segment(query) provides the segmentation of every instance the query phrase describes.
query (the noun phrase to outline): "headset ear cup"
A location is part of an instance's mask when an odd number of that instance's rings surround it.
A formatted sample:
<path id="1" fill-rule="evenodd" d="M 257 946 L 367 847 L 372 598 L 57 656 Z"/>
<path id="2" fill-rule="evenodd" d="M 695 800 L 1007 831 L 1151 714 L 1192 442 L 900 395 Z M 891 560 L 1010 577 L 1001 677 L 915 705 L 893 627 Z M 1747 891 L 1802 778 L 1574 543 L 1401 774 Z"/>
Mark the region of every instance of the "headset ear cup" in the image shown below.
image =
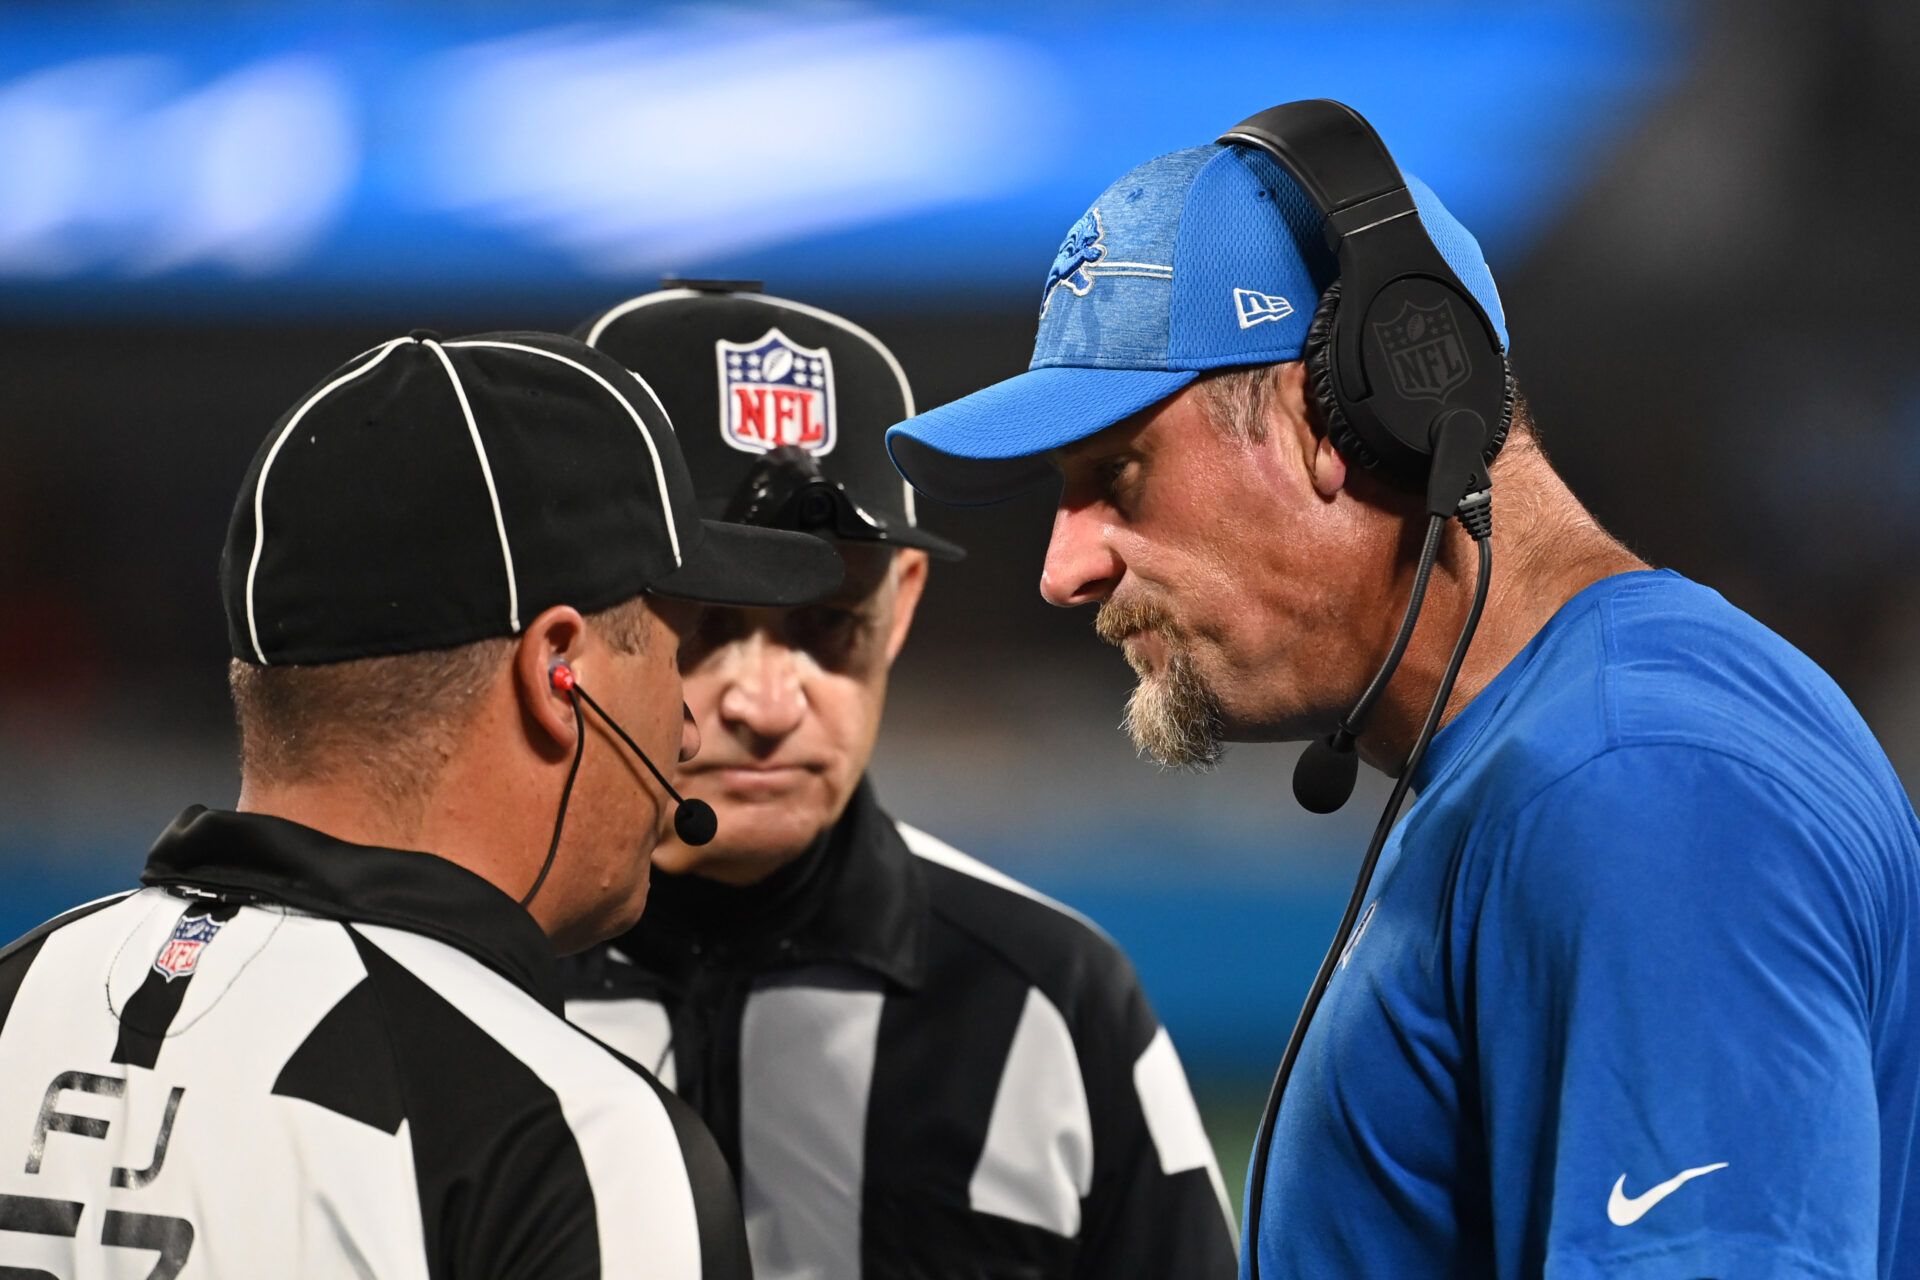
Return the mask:
<path id="1" fill-rule="evenodd" d="M 1342 282 L 1336 279 L 1322 296 L 1310 324 L 1302 356 L 1307 367 L 1309 389 L 1330 439 L 1345 458 L 1369 470 L 1378 467 L 1378 457 L 1362 440 L 1348 418 L 1336 393 L 1332 367 L 1332 332 L 1341 294 Z M 1509 434 L 1516 401 L 1516 386 L 1511 364 L 1503 355 L 1503 388 L 1501 408 L 1483 455 L 1490 464 L 1503 448 Z"/>
<path id="2" fill-rule="evenodd" d="M 1307 369 L 1308 386 L 1328 436 L 1342 456 L 1363 468 L 1374 469 L 1379 460 L 1355 432 L 1339 400 L 1335 387 L 1332 366 L 1332 332 L 1341 292 L 1341 283 L 1337 278 L 1322 295 L 1310 324 L 1303 353 Z"/>
<path id="3" fill-rule="evenodd" d="M 1490 465 L 1501 451 L 1508 438 L 1516 406 L 1516 383 L 1511 363 L 1503 354 L 1502 358 L 1503 374 L 1503 385 L 1502 402 L 1498 420 L 1491 433 L 1484 455 L 1485 459 Z"/>

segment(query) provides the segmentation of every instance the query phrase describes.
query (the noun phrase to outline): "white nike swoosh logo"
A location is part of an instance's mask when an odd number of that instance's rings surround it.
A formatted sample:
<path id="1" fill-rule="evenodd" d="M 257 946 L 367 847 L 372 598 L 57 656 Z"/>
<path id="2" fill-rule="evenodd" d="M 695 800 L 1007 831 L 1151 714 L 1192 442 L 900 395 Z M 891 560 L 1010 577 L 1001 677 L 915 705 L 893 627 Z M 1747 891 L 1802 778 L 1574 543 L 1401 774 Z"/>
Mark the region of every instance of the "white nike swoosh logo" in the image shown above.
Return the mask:
<path id="1" fill-rule="evenodd" d="M 1607 1207 L 1608 1219 L 1616 1226 L 1629 1226 L 1636 1222 L 1657 1204 L 1690 1180 L 1727 1167 L 1727 1161 L 1688 1169 L 1634 1197 L 1627 1197 L 1624 1193 L 1625 1174 L 1621 1175 L 1612 1188 Z"/>

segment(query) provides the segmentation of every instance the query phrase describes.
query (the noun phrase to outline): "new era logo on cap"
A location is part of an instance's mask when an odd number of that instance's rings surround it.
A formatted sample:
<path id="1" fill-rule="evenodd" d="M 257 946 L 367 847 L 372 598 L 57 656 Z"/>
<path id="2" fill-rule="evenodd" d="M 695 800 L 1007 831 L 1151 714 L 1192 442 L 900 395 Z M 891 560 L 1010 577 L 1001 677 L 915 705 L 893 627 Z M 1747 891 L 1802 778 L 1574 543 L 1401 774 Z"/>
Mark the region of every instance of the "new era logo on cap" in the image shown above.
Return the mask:
<path id="1" fill-rule="evenodd" d="M 1233 295 L 1239 326 L 1243 330 L 1264 322 L 1279 320 L 1292 314 L 1294 310 L 1292 303 L 1285 297 L 1242 288 L 1234 288 Z"/>

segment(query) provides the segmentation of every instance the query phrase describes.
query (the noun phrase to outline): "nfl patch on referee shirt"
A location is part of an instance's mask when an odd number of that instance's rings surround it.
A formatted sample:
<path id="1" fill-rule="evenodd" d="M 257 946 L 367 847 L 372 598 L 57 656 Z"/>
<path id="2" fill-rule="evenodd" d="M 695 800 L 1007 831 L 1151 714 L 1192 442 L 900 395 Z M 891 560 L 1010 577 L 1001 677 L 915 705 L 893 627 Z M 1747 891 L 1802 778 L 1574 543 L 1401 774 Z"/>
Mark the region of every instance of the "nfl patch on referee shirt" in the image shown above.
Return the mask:
<path id="1" fill-rule="evenodd" d="M 776 327 L 749 343 L 734 343 L 722 338 L 715 343 L 720 393 L 721 435 L 728 445 L 746 452 L 762 453 L 794 445 L 819 456 L 830 452 L 836 441 L 835 399 L 831 355 L 826 348 L 808 348 L 795 343 Z"/>
<path id="2" fill-rule="evenodd" d="M 188 915 L 181 918 L 159 950 L 152 964 L 152 970 L 170 983 L 175 979 L 192 975 L 204 950 L 220 929 L 223 922 L 208 915 Z"/>

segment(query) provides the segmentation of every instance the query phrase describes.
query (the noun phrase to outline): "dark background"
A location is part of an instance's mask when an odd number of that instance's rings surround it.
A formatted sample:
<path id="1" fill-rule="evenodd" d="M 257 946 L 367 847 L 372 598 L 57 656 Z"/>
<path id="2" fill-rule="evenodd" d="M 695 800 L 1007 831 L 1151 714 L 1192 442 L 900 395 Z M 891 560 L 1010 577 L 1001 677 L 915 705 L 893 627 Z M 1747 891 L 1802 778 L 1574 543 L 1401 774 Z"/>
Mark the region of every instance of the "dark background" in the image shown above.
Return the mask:
<path id="1" fill-rule="evenodd" d="M 1516 363 L 1555 462 L 1607 527 L 1647 558 L 1710 584 L 1789 638 L 1835 675 L 1912 785 L 1920 767 L 1920 329 L 1914 157 L 1920 154 L 1920 5 L 1748 1 L 1657 10 L 1675 48 L 1658 93 L 1636 95 L 1592 165 L 1564 178 L 1550 218 L 1516 250 L 1489 248 L 1515 340 Z M 186 802 L 230 803 L 235 789 L 215 562 L 237 482 L 265 430 L 299 394 L 347 356 L 418 324 L 453 333 L 535 326 L 561 329 L 652 280 L 565 279 L 492 297 L 470 279 L 441 297 L 348 289 L 305 311 L 258 282 L 226 302 L 170 306 L 166 279 L 17 272 L 0 283 L 0 932 L 13 934 L 62 904 L 129 883 L 151 838 Z M 1041 497 L 979 512 L 921 506 L 924 521 L 971 548 L 966 563 L 940 567 L 901 668 L 876 770 L 891 806 L 913 821 L 1089 911 L 1128 945 L 1204 1091 L 1230 1164 L 1239 1157 L 1244 1107 L 1273 1061 L 1335 915 L 1373 807 L 1367 792 L 1340 819 L 1308 820 L 1285 797 L 1292 747 L 1242 747 L 1210 778 L 1167 776 L 1136 760 L 1114 727 L 1130 676 L 1079 614 L 1047 609 L 1035 590 L 1049 509 Z M 942 294 L 908 286 L 883 266 L 823 297 L 888 340 L 930 406 L 1024 368 L 1033 331 L 1033 295 L 1057 236 L 1116 171 L 1048 210 L 1015 281 Z M 1462 24 L 1497 25 L 1513 7 L 1460 4 Z M 1291 94 L 1248 84 L 1247 112 Z M 1228 121 L 1194 120 L 1183 141 L 1201 141 Z M 816 248 L 804 238 L 769 251 L 802 260 Z M 1392 6 L 1355 6 L 1375 24 Z"/>

